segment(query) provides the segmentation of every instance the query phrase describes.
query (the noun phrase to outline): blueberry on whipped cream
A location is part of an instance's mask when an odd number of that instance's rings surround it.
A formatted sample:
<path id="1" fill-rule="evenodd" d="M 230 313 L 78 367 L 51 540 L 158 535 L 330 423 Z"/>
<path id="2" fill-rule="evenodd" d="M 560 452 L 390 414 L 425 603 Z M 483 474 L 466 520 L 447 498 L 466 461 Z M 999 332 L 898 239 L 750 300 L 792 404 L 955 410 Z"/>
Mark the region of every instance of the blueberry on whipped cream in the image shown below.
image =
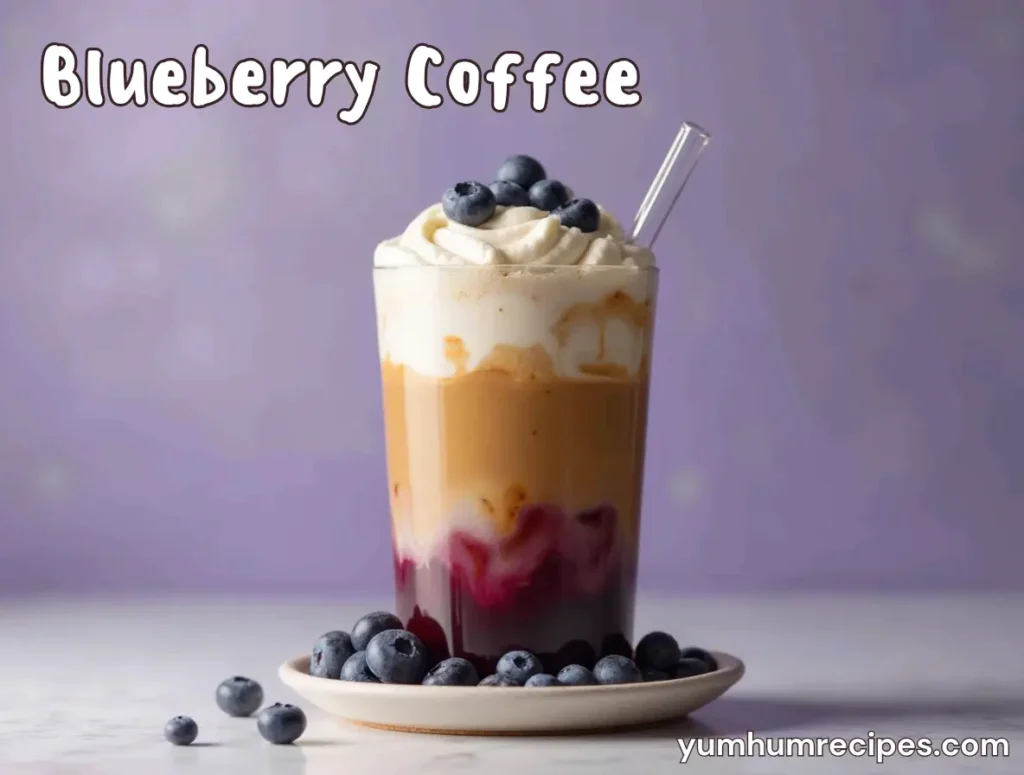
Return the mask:
<path id="1" fill-rule="evenodd" d="M 497 180 L 491 184 L 490 188 L 495 197 L 497 205 L 509 207 L 524 206 L 528 206 L 530 203 L 528 191 L 517 184 L 510 181 Z"/>
<path id="2" fill-rule="evenodd" d="M 577 198 L 569 201 L 552 212 L 567 229 L 574 227 L 585 233 L 591 233 L 598 230 L 600 221 L 600 211 L 597 205 L 591 200 L 583 198 Z"/>
<path id="3" fill-rule="evenodd" d="M 495 195 L 489 188 L 480 183 L 473 181 L 465 181 L 458 183 L 444 192 L 442 199 L 442 208 L 445 215 L 452 221 L 466 226 L 473 227 L 483 224 L 493 216 L 497 205 Z"/>
<path id="4" fill-rule="evenodd" d="M 646 247 L 630 242 L 618 221 L 593 199 L 578 197 L 568 185 L 548 175 L 538 160 L 524 155 L 507 156 L 489 184 L 470 179 L 455 183 L 442 194 L 441 201 L 429 205 L 408 224 L 401 234 L 380 243 L 374 253 L 375 268 L 424 265 L 521 266 L 621 266 L 641 268 L 654 267 L 654 257 Z M 353 630 L 352 637 L 356 651 L 366 647 L 360 645 Z"/>
<path id="5" fill-rule="evenodd" d="M 529 190 L 529 199 L 532 206 L 540 210 L 551 211 L 555 210 L 568 202 L 570 198 L 569 192 L 565 185 L 559 181 L 550 179 L 544 179 L 532 185 Z"/>
<path id="6" fill-rule="evenodd" d="M 544 167 L 535 159 L 526 155 L 518 154 L 507 157 L 497 173 L 496 180 L 500 182 L 505 181 L 516 184 L 525 191 L 529 190 L 531 186 L 547 177 Z"/>

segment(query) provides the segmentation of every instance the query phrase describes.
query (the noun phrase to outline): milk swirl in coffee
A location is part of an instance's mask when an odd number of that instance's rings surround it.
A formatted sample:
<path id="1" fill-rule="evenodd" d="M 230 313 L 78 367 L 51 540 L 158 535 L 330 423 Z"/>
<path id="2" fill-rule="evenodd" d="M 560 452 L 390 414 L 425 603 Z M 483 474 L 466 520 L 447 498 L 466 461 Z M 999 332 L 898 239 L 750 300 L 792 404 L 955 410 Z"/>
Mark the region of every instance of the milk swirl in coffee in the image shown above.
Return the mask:
<path id="1" fill-rule="evenodd" d="M 438 654 L 453 653 L 477 661 L 483 668 L 514 645 L 548 657 L 543 664 L 586 660 L 631 634 L 656 276 L 650 251 L 628 244 L 616 219 L 589 199 L 576 199 L 529 157 L 509 157 L 492 187 L 467 181 L 450 188 L 440 203 L 423 210 L 401 235 L 377 247 L 374 278 L 383 387 L 389 486 L 400 615 Z"/>

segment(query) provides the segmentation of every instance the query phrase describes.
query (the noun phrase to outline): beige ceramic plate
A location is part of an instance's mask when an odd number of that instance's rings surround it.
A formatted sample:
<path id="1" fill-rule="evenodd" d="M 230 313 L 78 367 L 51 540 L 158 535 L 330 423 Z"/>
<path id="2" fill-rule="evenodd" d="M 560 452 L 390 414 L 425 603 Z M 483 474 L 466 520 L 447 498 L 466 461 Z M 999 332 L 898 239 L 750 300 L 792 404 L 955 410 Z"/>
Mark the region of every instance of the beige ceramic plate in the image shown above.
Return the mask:
<path id="1" fill-rule="evenodd" d="M 347 721 L 368 726 L 404 731 L 461 735 L 523 735 L 579 733 L 644 726 L 681 718 L 719 697 L 743 676 L 745 668 L 740 660 L 725 653 L 713 652 L 720 667 L 716 672 L 695 677 L 639 684 L 584 687 L 428 687 L 416 685 L 390 685 L 350 682 L 313 677 L 308 674 L 309 656 L 301 657 L 282 664 L 278 673 L 283 682 L 312 704 Z"/>

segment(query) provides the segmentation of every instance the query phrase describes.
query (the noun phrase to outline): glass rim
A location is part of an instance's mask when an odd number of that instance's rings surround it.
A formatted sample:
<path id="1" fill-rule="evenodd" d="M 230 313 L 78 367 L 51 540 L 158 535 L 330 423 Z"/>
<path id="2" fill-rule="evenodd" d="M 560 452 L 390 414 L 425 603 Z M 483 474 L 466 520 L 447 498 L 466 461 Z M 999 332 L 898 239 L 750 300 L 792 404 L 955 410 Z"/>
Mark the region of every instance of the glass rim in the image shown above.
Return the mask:
<path id="1" fill-rule="evenodd" d="M 466 272 L 493 272 L 505 274 L 555 274 L 588 273 L 606 274 L 622 273 L 659 275 L 659 267 L 654 265 L 646 267 L 621 264 L 613 265 L 557 264 L 409 264 L 399 265 L 372 266 L 373 272 L 417 271 Z"/>

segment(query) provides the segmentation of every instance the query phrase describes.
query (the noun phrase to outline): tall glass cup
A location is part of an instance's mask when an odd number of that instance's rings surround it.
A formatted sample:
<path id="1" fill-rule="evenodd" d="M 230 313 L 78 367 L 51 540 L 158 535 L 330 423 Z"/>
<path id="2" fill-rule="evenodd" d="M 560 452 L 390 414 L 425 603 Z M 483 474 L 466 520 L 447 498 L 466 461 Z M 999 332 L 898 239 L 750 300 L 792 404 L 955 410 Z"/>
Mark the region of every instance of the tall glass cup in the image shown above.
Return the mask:
<path id="1" fill-rule="evenodd" d="M 626 266 L 540 267 L 418 266 L 374 269 L 398 614 L 438 658 L 466 656 L 486 675 L 505 651 L 521 647 L 538 655 L 550 673 L 569 663 L 591 664 L 603 653 L 626 653 L 632 635 L 657 269 Z"/>

